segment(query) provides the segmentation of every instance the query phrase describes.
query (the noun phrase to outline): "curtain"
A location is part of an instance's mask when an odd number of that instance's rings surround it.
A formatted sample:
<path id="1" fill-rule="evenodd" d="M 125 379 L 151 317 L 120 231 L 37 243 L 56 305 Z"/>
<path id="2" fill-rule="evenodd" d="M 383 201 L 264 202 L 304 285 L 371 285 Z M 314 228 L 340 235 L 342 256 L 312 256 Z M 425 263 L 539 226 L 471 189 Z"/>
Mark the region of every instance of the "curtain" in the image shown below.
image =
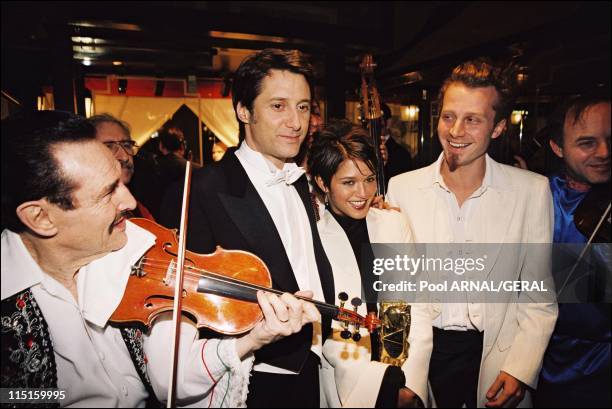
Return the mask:
<path id="1" fill-rule="evenodd" d="M 94 99 L 95 114 L 108 113 L 128 123 L 132 132 L 132 139 L 142 146 L 158 128 L 172 117 L 179 107 L 184 104 L 192 110 L 196 116 L 200 115 L 201 121 L 227 146 L 235 146 L 238 142 L 238 124 L 235 117 L 231 99 L 223 98 L 204 99 L 190 98 L 144 97 L 112 96 L 95 94 Z"/>
<path id="2" fill-rule="evenodd" d="M 225 98 L 217 99 L 200 99 L 200 103 L 202 119 L 208 128 L 228 147 L 238 145 L 239 128 L 232 104 L 231 99 Z"/>

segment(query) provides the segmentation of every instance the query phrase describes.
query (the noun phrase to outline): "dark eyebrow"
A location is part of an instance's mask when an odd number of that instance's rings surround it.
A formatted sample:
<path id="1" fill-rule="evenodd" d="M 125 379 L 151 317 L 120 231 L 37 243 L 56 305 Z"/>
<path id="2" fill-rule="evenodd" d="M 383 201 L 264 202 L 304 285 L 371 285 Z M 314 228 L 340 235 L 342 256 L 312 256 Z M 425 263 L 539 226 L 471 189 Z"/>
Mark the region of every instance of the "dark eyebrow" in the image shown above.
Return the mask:
<path id="1" fill-rule="evenodd" d="M 467 112 L 466 111 L 465 116 L 475 116 L 484 117 L 485 115 L 484 113 L 474 112 Z M 442 114 L 451 114 L 456 115 L 455 111 L 449 110 L 443 110 L 439 113 Z"/>
<path id="2" fill-rule="evenodd" d="M 340 178 L 338 179 L 342 181 L 345 180 L 351 180 L 356 179 L 359 177 L 357 176 L 348 176 L 346 177 Z M 361 175 L 367 178 L 374 176 L 376 175 L 374 174 L 376 173 L 372 172 L 368 174 L 363 174 Z"/>
<path id="3" fill-rule="evenodd" d="M 596 137 L 588 135 L 583 135 L 585 136 L 579 136 L 576 140 L 576 142 L 585 141 L 591 141 L 596 139 Z"/>
<path id="4" fill-rule="evenodd" d="M 290 100 L 288 98 L 278 97 L 273 97 L 268 100 L 270 101 L 286 101 Z M 311 104 L 311 100 L 309 99 L 305 99 L 298 101 L 298 104 L 306 102 L 310 104 Z"/>
<path id="5" fill-rule="evenodd" d="M 103 190 L 99 196 L 98 199 L 99 201 L 108 195 L 113 193 L 117 188 L 120 182 L 119 178 L 112 183 L 105 188 Z"/>

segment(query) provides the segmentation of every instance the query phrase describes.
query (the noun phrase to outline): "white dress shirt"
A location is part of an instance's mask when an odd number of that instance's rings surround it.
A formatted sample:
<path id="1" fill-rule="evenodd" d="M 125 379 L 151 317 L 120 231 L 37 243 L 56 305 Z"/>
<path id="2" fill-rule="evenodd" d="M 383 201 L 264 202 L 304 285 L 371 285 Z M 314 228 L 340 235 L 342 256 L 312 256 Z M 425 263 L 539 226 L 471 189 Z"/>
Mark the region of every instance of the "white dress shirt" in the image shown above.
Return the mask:
<path id="1" fill-rule="evenodd" d="M 439 188 L 435 191 L 447 203 L 450 229 L 452 236 L 451 242 L 458 253 L 462 251 L 460 243 L 473 243 L 475 237 L 483 237 L 483 224 L 474 222 L 483 197 L 491 183 L 491 176 L 488 165 L 486 167 L 482 185 L 472 193 L 468 199 L 460 207 L 455 195 L 446 185 L 440 171 L 444 154 L 442 153 L 437 161 L 435 169 L 434 182 Z M 462 331 L 473 330 L 483 331 L 483 311 L 482 304 L 469 302 L 469 296 L 461 295 L 462 299 L 452 303 L 443 303 L 441 313 L 433 321 L 433 326 L 441 329 Z M 461 253 L 454 256 L 460 257 Z M 466 302 L 462 302 L 464 298 Z"/>
<path id="2" fill-rule="evenodd" d="M 304 205 L 297 191 L 291 184 L 304 172 L 299 169 L 295 163 L 285 163 L 282 171 L 277 168 L 260 153 L 253 150 L 245 141 L 236 152 L 236 156 L 245 170 L 249 178 L 265 205 L 276 227 L 286 252 L 300 290 L 311 290 L 314 294 L 313 299 L 324 301 L 324 297 L 315 257 L 310 224 Z M 313 342 L 311 350 L 320 357 L 322 353 L 322 343 L 321 322 L 313 324 Z M 258 371 L 290 374 L 294 372 L 258 362 L 253 369 Z M 291 174 L 286 182 L 282 180 L 281 173 Z"/>
<path id="3" fill-rule="evenodd" d="M 60 406 L 91 407 L 144 407 L 148 394 L 135 368 L 119 329 L 108 324 L 108 320 L 122 299 L 130 272 L 130 268 L 155 241 L 155 236 L 128 221 L 126 226 L 127 244 L 120 250 L 111 253 L 81 268 L 77 275 L 78 303 L 63 285 L 41 270 L 28 251 L 19 235 L 7 230 L 2 231 L 1 264 L 2 300 L 30 287 L 48 325 L 57 367 L 58 388 L 66 390 L 66 398 L 60 402 Z M 197 330 L 191 321 L 183 319 L 176 395 L 180 406 L 207 405 L 212 400 L 212 406 L 244 406 L 252 357 L 240 362 L 235 349 L 235 340 L 211 340 L 205 345 L 206 340 L 197 340 Z M 147 371 L 156 394 L 160 400 L 166 399 L 172 334 L 171 316 L 168 312 L 155 321 L 149 334 L 144 334 L 144 352 L 148 363 Z M 232 390 L 225 395 L 231 380 Z M 211 376 L 218 382 L 217 388 Z M 227 376 L 228 370 L 233 376 Z"/>

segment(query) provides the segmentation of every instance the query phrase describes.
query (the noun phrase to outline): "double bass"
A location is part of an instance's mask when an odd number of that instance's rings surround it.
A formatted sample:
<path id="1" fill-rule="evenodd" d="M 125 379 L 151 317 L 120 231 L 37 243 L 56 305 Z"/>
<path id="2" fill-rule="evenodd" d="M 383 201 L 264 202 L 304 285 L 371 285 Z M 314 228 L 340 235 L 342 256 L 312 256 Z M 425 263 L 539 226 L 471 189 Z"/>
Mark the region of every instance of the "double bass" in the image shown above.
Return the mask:
<path id="1" fill-rule="evenodd" d="M 380 101 L 380 97 L 375 83 L 374 74 L 375 65 L 372 55 L 366 54 L 363 58 L 360 66 L 361 70 L 361 119 L 363 127 L 368 130 L 373 142 L 375 149 L 377 161 L 376 173 L 377 179 L 377 195 L 385 196 L 386 192 L 384 169 L 384 162 L 380 151 L 382 126 L 381 120 L 382 118 Z"/>
<path id="2" fill-rule="evenodd" d="M 408 357 L 409 347 L 408 339 L 411 319 L 411 306 L 404 302 L 398 301 L 381 302 L 378 307 L 379 313 L 378 321 L 380 326 L 378 355 L 380 362 L 401 367 Z M 376 172 L 377 182 L 377 195 L 385 196 L 386 190 L 384 171 L 384 163 L 381 153 L 382 115 L 380 97 L 374 78 L 374 70 L 376 66 L 371 55 L 366 53 L 360 66 L 362 75 L 361 80 L 361 116 L 362 124 L 369 132 L 375 147 L 377 162 Z"/>

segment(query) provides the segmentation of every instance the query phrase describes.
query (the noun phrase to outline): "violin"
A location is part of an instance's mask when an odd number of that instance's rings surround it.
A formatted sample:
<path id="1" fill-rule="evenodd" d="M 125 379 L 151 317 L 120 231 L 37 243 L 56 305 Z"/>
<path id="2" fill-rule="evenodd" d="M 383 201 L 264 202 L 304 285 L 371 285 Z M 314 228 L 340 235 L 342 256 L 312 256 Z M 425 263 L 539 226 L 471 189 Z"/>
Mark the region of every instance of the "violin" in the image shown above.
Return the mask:
<path id="1" fill-rule="evenodd" d="M 185 251 L 184 276 L 182 295 L 182 313 L 192 319 L 198 328 L 207 328 L 224 335 L 237 335 L 251 330 L 262 318 L 263 314 L 257 302 L 256 292 L 260 290 L 280 295 L 284 292 L 271 288 L 272 282 L 270 273 L 264 262 L 254 254 L 239 250 L 226 250 L 218 246 L 213 254 L 201 254 Z M 132 268 L 123 299 L 109 320 L 115 323 L 130 323 L 137 322 L 149 327 L 159 314 L 173 310 L 177 265 L 178 244 L 176 232 L 147 219 L 133 218 L 131 222 L 152 233 L 157 237 L 156 242 Z M 352 326 L 358 331 L 361 326 L 372 332 L 380 325 L 380 321 L 373 315 L 363 317 L 356 313 L 358 304 L 353 301 L 354 311 L 296 295 L 296 298 L 314 304 L 320 313 L 336 320 Z"/>
<path id="2" fill-rule="evenodd" d="M 578 231 L 588 238 L 586 244 L 583 248 L 563 284 L 558 291 L 559 298 L 569 282 L 575 271 L 580 264 L 587 251 L 592 243 L 608 243 L 612 242 L 611 231 L 611 186 L 609 182 L 604 184 L 594 185 L 583 199 L 574 212 L 574 223 Z"/>
<path id="3" fill-rule="evenodd" d="M 592 242 L 597 243 L 608 243 L 612 242 L 611 233 L 611 218 L 610 214 L 611 192 L 611 187 L 610 183 L 594 185 L 581 202 L 576 209 L 574 213 L 574 221 L 576 228 Z"/>
<path id="4" fill-rule="evenodd" d="M 192 164 L 189 160 L 186 165 L 179 235 L 176 230 L 169 230 L 147 219 L 131 219 L 132 222 L 154 234 L 157 238 L 156 242 L 132 268 L 122 300 L 110 318 L 109 322 L 118 323 L 138 322 L 148 328 L 161 313 L 172 312 L 173 334 L 167 401 L 167 408 L 176 407 L 177 365 L 179 354 L 181 316 L 186 315 L 193 320 L 198 328 L 208 328 L 223 335 L 236 335 L 249 331 L 264 317 L 257 301 L 257 291 L 261 290 L 280 295 L 284 293 L 271 288 L 272 281 L 268 268 L 260 258 L 248 252 L 237 250 L 225 250 L 218 246 L 214 253 L 206 255 L 186 251 L 186 236 Z M 354 303 L 354 311 L 343 309 L 343 303 L 340 307 L 298 296 L 301 300 L 314 304 L 320 312 L 344 323 L 345 335 L 350 334 L 348 328 L 352 324 L 356 331 L 355 341 L 359 339 L 359 327 L 365 327 L 372 333 L 381 323 L 373 314 L 365 318 L 357 314 L 357 308 L 361 301 Z"/>

